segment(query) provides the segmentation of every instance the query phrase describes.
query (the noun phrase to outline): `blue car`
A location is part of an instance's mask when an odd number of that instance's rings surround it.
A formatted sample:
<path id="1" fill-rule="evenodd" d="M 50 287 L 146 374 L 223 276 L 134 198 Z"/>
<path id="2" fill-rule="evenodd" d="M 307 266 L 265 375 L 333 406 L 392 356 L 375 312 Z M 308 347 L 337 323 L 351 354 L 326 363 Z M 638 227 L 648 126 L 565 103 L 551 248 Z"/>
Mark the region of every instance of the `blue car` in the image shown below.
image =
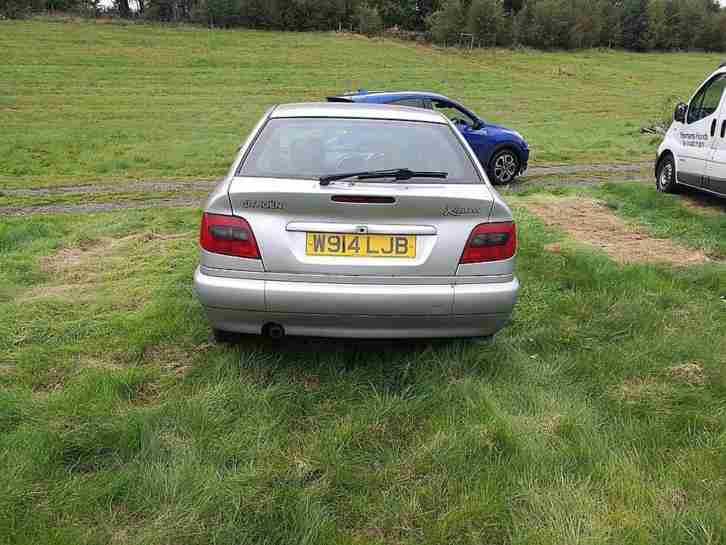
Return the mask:
<path id="1" fill-rule="evenodd" d="M 517 131 L 486 122 L 464 106 L 442 95 L 425 92 L 371 92 L 362 91 L 329 97 L 327 101 L 388 104 L 431 109 L 441 112 L 455 124 L 472 148 L 494 184 L 508 184 L 526 170 L 529 158 L 529 148 L 527 142 Z"/>

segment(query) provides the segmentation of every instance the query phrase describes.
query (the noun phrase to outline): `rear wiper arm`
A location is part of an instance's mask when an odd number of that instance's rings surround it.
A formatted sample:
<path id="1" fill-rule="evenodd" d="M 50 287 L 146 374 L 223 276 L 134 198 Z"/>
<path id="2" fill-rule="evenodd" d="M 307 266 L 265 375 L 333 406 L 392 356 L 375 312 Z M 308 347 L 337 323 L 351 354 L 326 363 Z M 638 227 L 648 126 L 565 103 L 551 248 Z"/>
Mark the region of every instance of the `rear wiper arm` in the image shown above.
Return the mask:
<path id="1" fill-rule="evenodd" d="M 370 171 L 344 173 L 321 176 L 319 179 L 321 186 L 328 186 L 331 182 L 351 178 L 355 178 L 358 180 L 367 180 L 387 178 L 393 178 L 397 180 L 408 180 L 412 178 L 430 178 L 445 179 L 449 174 L 445 172 L 413 171 L 406 168 L 397 169 Z"/>

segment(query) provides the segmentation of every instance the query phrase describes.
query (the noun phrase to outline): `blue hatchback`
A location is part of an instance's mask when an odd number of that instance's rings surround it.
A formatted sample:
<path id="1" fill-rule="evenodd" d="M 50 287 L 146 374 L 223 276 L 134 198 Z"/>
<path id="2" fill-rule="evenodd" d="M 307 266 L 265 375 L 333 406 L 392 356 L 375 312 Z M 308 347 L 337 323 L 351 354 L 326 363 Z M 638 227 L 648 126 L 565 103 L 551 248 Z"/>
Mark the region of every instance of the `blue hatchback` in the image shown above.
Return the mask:
<path id="1" fill-rule="evenodd" d="M 422 92 L 376 92 L 360 91 L 327 98 L 333 102 L 351 102 L 387 104 L 432 109 L 441 112 L 455 124 L 472 148 L 494 184 L 504 184 L 512 182 L 518 175 L 526 170 L 529 158 L 529 148 L 527 143 L 517 131 L 486 122 L 471 111 L 455 101 L 439 94 Z"/>

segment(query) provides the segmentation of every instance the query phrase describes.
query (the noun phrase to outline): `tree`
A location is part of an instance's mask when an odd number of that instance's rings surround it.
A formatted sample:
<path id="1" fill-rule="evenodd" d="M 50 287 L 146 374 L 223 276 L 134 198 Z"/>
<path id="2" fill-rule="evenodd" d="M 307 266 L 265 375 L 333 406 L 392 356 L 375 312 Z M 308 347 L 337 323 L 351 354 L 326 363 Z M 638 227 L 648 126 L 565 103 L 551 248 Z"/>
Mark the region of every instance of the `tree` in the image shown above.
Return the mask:
<path id="1" fill-rule="evenodd" d="M 460 34 L 465 27 L 465 12 L 460 0 L 446 0 L 441 9 L 431 14 L 426 20 L 426 24 L 430 33 L 431 37 L 435 42 L 445 44 L 454 42 L 458 39 Z"/>
<path id="2" fill-rule="evenodd" d="M 668 33 L 669 31 L 666 23 L 665 4 L 664 0 L 652 0 L 649 5 L 649 16 L 650 36 L 649 49 L 663 49 L 667 48 Z"/>
<path id="3" fill-rule="evenodd" d="M 602 31 L 602 22 L 598 8 L 599 6 L 599 0 L 595 1 L 589 0 L 573 0 L 574 22 L 574 27 L 571 39 L 571 46 L 578 48 L 589 48 L 599 45 Z"/>
<path id="4" fill-rule="evenodd" d="M 377 10 L 385 27 L 397 26 L 402 28 L 411 29 L 415 28 L 417 24 L 417 0 L 370 0 L 369 5 Z"/>
<path id="5" fill-rule="evenodd" d="M 705 25 L 704 20 L 707 16 L 702 4 L 696 0 L 673 0 L 678 5 L 679 17 L 673 31 L 678 38 L 679 48 L 687 50 L 696 48 L 699 41 L 699 35 Z"/>
<path id="6" fill-rule="evenodd" d="M 649 0 L 625 0 L 623 5 L 622 34 L 622 43 L 625 48 L 637 51 L 644 51 L 649 49 L 651 39 L 649 21 Z"/>
<path id="7" fill-rule="evenodd" d="M 416 3 L 417 7 L 416 12 L 416 16 L 414 20 L 414 25 L 413 29 L 418 30 L 422 30 L 426 28 L 426 18 L 438 9 L 440 4 L 439 0 L 418 0 Z"/>
<path id="8" fill-rule="evenodd" d="M 472 0 L 467 15 L 467 31 L 474 35 L 476 41 L 481 45 L 503 45 L 502 33 L 504 20 L 505 16 L 503 7 L 499 0 Z"/>
<path id="9" fill-rule="evenodd" d="M 357 7 L 356 17 L 360 32 L 369 36 L 376 35 L 380 33 L 383 29 L 383 21 L 377 9 L 377 8 L 364 4 Z"/>
<path id="10" fill-rule="evenodd" d="M 131 15 L 131 11 L 130 6 L 128 0 L 115 0 L 115 5 L 118 11 L 120 16 L 124 18 L 129 18 Z"/>
<path id="11" fill-rule="evenodd" d="M 503 9 L 506 14 L 515 15 L 524 7 L 525 1 L 523 0 L 503 0 L 503 6 L 502 4 Z"/>
<path id="12" fill-rule="evenodd" d="M 575 16 L 570 0 L 543 0 L 535 2 L 531 5 L 527 4 L 520 14 L 528 19 L 528 26 L 520 26 L 520 37 L 525 44 L 535 47 L 567 49 L 576 45 L 573 35 L 575 27 Z"/>
<path id="13" fill-rule="evenodd" d="M 600 5 L 600 19 L 602 23 L 599 43 L 603 46 L 608 47 L 618 47 L 622 46 L 622 12 L 623 6 L 621 2 L 615 1 L 603 0 Z"/>

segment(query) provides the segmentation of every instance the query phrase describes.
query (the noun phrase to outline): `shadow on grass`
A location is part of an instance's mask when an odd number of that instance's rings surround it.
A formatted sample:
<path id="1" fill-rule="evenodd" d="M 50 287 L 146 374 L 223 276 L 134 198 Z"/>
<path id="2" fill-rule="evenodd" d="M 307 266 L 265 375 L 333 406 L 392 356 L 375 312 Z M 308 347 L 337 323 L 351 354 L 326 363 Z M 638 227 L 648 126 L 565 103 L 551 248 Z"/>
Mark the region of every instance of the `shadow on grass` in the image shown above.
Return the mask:
<path id="1" fill-rule="evenodd" d="M 206 383 L 229 379 L 232 373 L 240 380 L 265 385 L 295 384 L 307 388 L 329 388 L 332 395 L 342 387 L 400 394 L 411 389 L 418 389 L 425 384 L 443 384 L 475 377 L 492 379 L 511 366 L 511 354 L 505 349 L 507 334 L 501 334 L 494 340 L 447 339 L 383 340 L 288 337 L 278 340 L 257 336 L 241 336 L 236 344 L 215 346 L 216 356 L 194 366 L 188 378 L 194 382 Z"/>
<path id="2" fill-rule="evenodd" d="M 710 212 L 715 214 L 720 213 L 726 213 L 726 198 L 687 187 L 681 186 L 679 189 L 682 196 L 687 203 L 687 205 L 701 209 L 706 212 Z"/>

